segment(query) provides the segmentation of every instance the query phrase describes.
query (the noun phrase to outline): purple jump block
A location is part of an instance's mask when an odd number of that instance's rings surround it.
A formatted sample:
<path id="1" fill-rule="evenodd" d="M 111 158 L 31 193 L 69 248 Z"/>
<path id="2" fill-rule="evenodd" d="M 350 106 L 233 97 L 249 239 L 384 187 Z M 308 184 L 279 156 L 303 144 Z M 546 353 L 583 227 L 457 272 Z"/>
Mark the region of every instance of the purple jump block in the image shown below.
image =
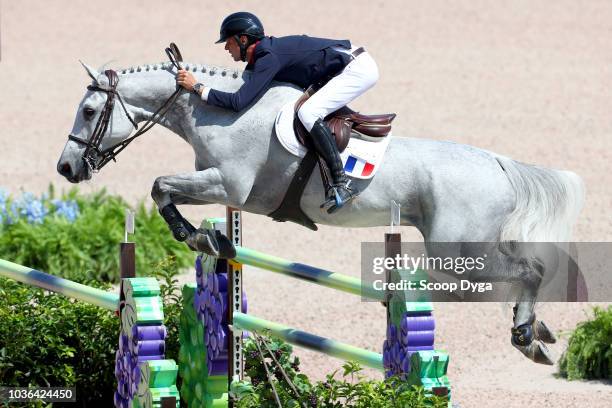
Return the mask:
<path id="1" fill-rule="evenodd" d="M 405 333 L 413 331 L 431 331 L 435 330 L 435 321 L 433 316 L 430 313 L 429 315 L 407 316 L 401 321 L 401 331 Z"/>
<path id="2" fill-rule="evenodd" d="M 135 346 L 135 351 L 138 356 L 153 355 L 163 355 L 165 352 L 165 344 L 164 340 L 152 340 L 148 341 L 139 341 Z"/>
<path id="3" fill-rule="evenodd" d="M 145 362 L 143 361 L 158 360 L 163 360 L 165 359 L 164 355 L 147 355 L 143 356 L 139 356 L 138 359 L 138 363 Z"/>
<path id="4" fill-rule="evenodd" d="M 402 345 L 410 347 L 415 346 L 433 346 L 434 342 L 434 331 L 409 331 L 406 335 L 402 335 L 401 341 Z"/>
<path id="5" fill-rule="evenodd" d="M 136 341 L 162 340 L 166 339 L 167 333 L 167 328 L 163 325 L 155 325 L 147 326 L 135 325 L 132 329 L 132 339 Z"/>

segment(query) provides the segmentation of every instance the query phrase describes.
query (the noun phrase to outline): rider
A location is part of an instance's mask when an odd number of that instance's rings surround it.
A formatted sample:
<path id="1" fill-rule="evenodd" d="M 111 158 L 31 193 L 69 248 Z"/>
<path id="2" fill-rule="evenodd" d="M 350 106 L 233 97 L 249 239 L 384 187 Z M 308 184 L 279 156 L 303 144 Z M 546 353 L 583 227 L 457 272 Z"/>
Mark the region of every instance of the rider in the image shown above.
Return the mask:
<path id="1" fill-rule="evenodd" d="M 375 62 L 363 48 L 353 49 L 349 40 L 338 40 L 309 37 L 305 35 L 280 37 L 265 36 L 263 25 L 255 15 L 247 12 L 237 12 L 226 17 L 221 24 L 219 43 L 225 42 L 225 48 L 236 61 L 247 62 L 246 70 L 253 72 L 237 92 L 231 93 L 209 88 L 205 84 L 197 83 L 191 72 L 180 70 L 177 76 L 177 83 L 186 89 L 194 92 L 210 105 L 241 111 L 262 95 L 273 80 L 292 83 L 304 89 L 312 85 L 322 87 L 302 105 L 298 112 L 299 119 L 311 136 L 316 150 L 323 158 L 331 171 L 333 185 L 326 193 L 327 199 L 323 206 L 331 206 L 328 212 L 334 212 L 357 196 L 357 192 L 350 188 L 332 132 L 323 120 L 326 116 L 344 106 L 372 87 L 378 80 L 378 69 Z"/>

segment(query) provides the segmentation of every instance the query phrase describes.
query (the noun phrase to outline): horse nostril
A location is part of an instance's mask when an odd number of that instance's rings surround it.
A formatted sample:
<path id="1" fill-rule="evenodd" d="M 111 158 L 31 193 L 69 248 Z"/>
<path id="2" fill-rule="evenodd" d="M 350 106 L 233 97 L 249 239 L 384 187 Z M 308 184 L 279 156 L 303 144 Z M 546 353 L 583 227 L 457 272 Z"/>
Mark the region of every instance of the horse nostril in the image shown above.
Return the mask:
<path id="1" fill-rule="evenodd" d="M 63 163 L 58 164 L 58 171 L 62 176 L 67 177 L 71 177 L 72 175 L 72 171 L 71 167 L 69 163 Z"/>

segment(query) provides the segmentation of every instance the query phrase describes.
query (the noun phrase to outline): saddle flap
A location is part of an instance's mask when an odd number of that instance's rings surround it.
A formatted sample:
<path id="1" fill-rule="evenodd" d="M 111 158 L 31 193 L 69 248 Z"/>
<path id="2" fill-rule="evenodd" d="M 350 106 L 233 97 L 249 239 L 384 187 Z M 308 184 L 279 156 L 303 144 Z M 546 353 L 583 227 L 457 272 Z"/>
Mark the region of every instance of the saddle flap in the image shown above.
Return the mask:
<path id="1" fill-rule="evenodd" d="M 348 121 L 344 119 L 334 117 L 326 122 L 335 138 L 337 148 L 340 153 L 343 152 L 348 144 L 351 134 L 352 124 Z"/>

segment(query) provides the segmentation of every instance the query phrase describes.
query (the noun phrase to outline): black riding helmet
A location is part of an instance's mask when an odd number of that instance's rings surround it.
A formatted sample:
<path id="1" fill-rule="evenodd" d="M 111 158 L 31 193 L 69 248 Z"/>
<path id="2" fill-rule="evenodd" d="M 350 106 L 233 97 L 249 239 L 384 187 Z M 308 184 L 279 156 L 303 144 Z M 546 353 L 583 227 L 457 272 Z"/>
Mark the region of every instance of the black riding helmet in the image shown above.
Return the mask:
<path id="1" fill-rule="evenodd" d="M 230 37 L 234 37 L 240 47 L 242 61 L 246 61 L 246 50 L 251 44 L 264 37 L 264 29 L 262 24 L 258 17 L 251 13 L 247 12 L 236 12 L 226 17 L 221 24 L 220 33 L 220 39 L 215 43 L 223 43 Z M 239 39 L 241 35 L 246 35 L 248 37 L 248 41 L 246 45 L 241 43 Z"/>

